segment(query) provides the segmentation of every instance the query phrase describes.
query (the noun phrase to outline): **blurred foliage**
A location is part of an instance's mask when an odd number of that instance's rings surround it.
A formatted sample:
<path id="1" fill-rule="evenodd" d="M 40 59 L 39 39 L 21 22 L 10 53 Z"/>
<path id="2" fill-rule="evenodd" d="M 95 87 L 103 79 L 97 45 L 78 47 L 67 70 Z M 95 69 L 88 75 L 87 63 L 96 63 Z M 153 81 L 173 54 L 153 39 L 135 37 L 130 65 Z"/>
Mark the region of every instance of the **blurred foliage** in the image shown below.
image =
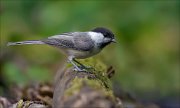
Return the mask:
<path id="1" fill-rule="evenodd" d="M 18 46 L 6 47 L 6 42 L 13 41 L 32 40 L 45 38 L 49 36 L 65 32 L 78 31 L 87 31 L 99 26 L 107 27 L 115 33 L 118 44 L 113 44 L 104 49 L 101 54 L 100 54 L 93 58 L 99 59 L 108 65 L 113 65 L 116 70 L 116 75 L 113 80 L 119 83 L 124 89 L 140 92 L 146 92 L 155 91 L 160 92 L 161 95 L 166 95 L 179 93 L 180 89 L 180 55 L 180 50 L 179 46 L 180 36 L 179 30 L 180 30 L 179 10 L 180 2 L 175 0 L 171 1 L 146 1 L 105 1 L 101 0 L 97 1 L 60 1 L 52 0 L 54 1 L 28 0 L 1 0 L 0 5 L 0 44 L 1 52 L 0 59 L 1 69 L 0 74 L 6 82 L 23 83 L 34 80 L 35 81 L 41 81 L 52 80 L 52 75 L 62 63 L 64 57 L 62 54 L 50 47 L 37 45 L 25 46 Z"/>

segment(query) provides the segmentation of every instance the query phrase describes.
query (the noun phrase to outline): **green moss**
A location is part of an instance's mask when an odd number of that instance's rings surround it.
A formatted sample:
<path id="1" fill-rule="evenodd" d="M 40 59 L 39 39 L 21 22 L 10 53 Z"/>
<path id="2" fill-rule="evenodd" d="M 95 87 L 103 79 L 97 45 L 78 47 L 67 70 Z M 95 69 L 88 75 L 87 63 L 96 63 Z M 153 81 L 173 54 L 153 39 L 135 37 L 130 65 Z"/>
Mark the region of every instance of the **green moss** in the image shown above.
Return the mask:
<path id="1" fill-rule="evenodd" d="M 113 89 L 109 89 L 105 87 L 101 84 L 103 82 L 101 80 L 97 79 L 98 80 L 94 79 L 96 80 L 93 79 L 91 80 L 87 78 L 85 78 L 85 80 L 87 84 L 88 85 L 96 90 L 100 90 L 101 92 L 102 93 L 106 96 L 114 98 L 114 96 L 112 90 Z"/>
<path id="2" fill-rule="evenodd" d="M 72 82 L 70 88 L 68 88 L 65 92 L 65 96 L 70 96 L 79 92 L 84 83 L 85 83 L 92 88 L 97 90 L 104 94 L 105 96 L 112 97 L 114 100 L 114 96 L 112 90 L 112 86 L 110 81 L 108 77 L 107 76 L 107 66 L 99 60 L 92 58 L 88 58 L 90 59 L 78 60 L 78 61 L 87 66 L 93 67 L 92 68 L 87 70 L 95 75 L 95 78 L 91 79 L 86 78 L 88 77 L 82 78 L 75 77 Z"/>
<path id="3" fill-rule="evenodd" d="M 67 63 L 66 68 L 68 68 L 72 67 L 72 64 L 71 63 Z"/>
<path id="4" fill-rule="evenodd" d="M 94 58 L 87 58 L 89 59 L 85 59 L 77 60 L 86 66 L 89 66 L 94 68 L 94 70 L 103 71 L 101 72 L 106 72 L 107 68 L 107 66 L 99 60 Z"/>
<path id="5" fill-rule="evenodd" d="M 83 60 L 80 61 L 84 64 L 88 64 L 86 65 L 93 67 L 93 70 L 90 70 L 91 72 L 95 74 L 96 78 L 100 83 L 101 84 L 104 86 L 105 86 L 105 88 L 111 89 L 112 87 L 111 83 L 108 77 L 107 76 L 107 67 L 104 63 L 97 59 L 91 58 Z"/>
<path id="6" fill-rule="evenodd" d="M 79 92 L 81 87 L 82 87 L 83 82 L 82 84 L 83 78 L 79 78 L 75 77 L 71 83 L 70 89 L 69 87 L 65 92 L 65 96 L 70 96 Z"/>
<path id="7" fill-rule="evenodd" d="M 109 98 L 115 99 L 113 94 L 112 90 L 108 89 L 103 86 L 102 85 L 99 80 L 93 79 L 88 79 L 87 77 L 83 78 L 81 78 L 75 77 L 73 81 L 71 83 L 70 89 L 69 87 L 65 92 L 65 96 L 71 96 L 79 92 L 80 92 L 81 89 L 84 83 L 88 85 L 90 87 L 96 90 L 101 92 L 102 93 L 106 96 L 111 97 Z"/>

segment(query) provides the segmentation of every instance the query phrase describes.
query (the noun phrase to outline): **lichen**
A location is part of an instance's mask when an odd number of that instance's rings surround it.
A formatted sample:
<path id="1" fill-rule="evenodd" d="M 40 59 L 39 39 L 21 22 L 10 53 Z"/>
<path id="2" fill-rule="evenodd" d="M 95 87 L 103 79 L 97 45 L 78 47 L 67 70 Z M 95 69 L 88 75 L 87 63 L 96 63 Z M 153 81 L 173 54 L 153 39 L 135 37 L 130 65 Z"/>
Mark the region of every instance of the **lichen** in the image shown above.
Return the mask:
<path id="1" fill-rule="evenodd" d="M 17 108 L 22 108 L 23 106 L 23 100 L 21 100 L 23 99 L 19 100 L 17 104 Z"/>

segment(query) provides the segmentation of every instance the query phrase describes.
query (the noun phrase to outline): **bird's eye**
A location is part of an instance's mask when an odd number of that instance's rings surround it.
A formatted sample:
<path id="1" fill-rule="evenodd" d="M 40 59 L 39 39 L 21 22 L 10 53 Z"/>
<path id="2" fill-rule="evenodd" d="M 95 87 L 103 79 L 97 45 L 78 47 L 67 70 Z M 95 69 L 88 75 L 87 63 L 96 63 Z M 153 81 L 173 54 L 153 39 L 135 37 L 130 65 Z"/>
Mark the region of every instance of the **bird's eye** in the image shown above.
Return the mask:
<path id="1" fill-rule="evenodd" d="M 105 32 L 104 37 L 108 37 L 109 36 L 107 32 L 106 34 Z"/>

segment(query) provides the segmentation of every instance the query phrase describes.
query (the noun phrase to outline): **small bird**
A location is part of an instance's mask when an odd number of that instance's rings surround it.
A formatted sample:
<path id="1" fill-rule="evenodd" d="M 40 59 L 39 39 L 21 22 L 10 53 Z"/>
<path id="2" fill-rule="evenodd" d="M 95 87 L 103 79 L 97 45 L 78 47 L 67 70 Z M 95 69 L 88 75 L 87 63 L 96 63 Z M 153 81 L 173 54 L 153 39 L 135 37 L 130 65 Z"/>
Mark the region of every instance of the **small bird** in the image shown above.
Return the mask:
<path id="1" fill-rule="evenodd" d="M 87 69 L 86 66 L 85 66 L 76 60 L 77 59 L 84 59 L 92 56 L 97 54 L 106 46 L 113 42 L 115 43 L 116 41 L 114 37 L 114 34 L 109 30 L 105 28 L 102 27 L 98 27 L 90 31 L 84 32 L 74 32 L 64 33 L 57 35 L 52 36 L 45 39 L 39 40 L 35 40 L 16 42 L 8 42 L 7 46 L 15 45 L 34 44 L 45 44 L 59 48 L 64 54 L 68 56 L 68 60 L 74 67 L 76 71 L 86 71 L 83 69 Z M 76 64 L 76 63 L 80 65 L 78 67 Z"/>

